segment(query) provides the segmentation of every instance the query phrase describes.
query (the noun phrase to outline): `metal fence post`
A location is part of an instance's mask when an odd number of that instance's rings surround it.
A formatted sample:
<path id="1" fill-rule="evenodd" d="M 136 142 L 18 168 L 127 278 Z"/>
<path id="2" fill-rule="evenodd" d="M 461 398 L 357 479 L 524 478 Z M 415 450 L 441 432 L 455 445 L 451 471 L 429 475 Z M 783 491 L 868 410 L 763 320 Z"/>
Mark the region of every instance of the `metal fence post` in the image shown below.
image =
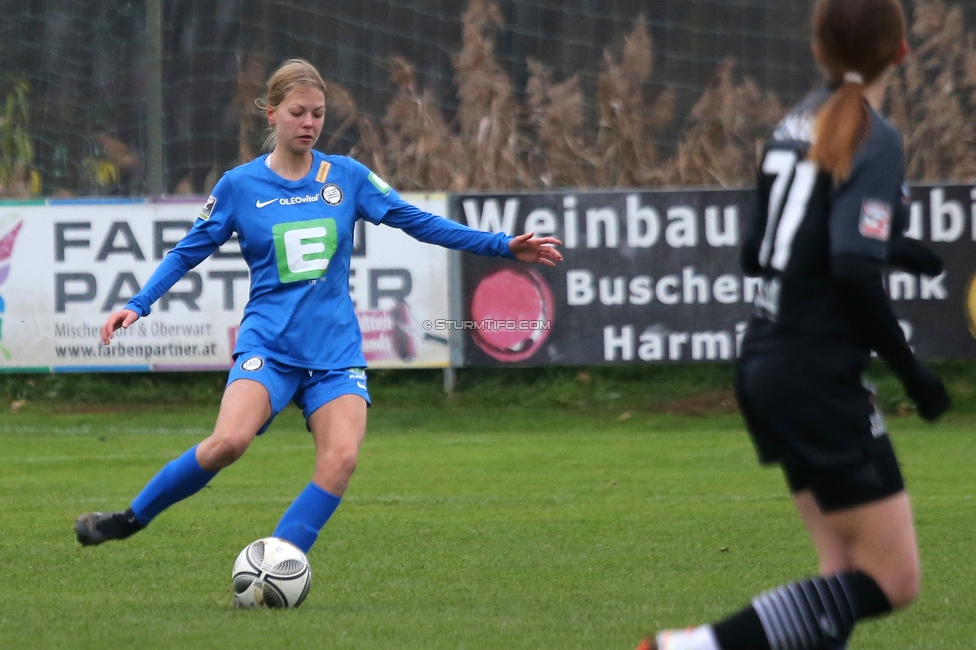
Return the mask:
<path id="1" fill-rule="evenodd" d="M 162 73 L 162 0 L 146 0 L 146 19 L 147 39 L 146 50 L 147 102 L 147 194 L 158 197 L 164 193 L 163 112 Z"/>

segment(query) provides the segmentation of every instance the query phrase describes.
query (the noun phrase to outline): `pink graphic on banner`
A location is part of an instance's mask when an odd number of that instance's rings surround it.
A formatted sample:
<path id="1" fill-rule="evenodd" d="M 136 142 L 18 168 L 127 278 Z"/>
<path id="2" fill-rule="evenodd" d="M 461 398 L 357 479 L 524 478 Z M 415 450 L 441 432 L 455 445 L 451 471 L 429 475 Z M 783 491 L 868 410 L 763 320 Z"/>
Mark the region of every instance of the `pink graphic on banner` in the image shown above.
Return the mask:
<path id="1" fill-rule="evenodd" d="M 11 265 L 10 258 L 11 260 L 15 240 L 24 222 L 19 221 L 12 229 L 0 238 L 0 285 L 3 285 L 9 277 Z M 0 356 L 5 360 L 11 360 L 11 354 L 9 350 L 2 345 L 3 333 L 3 320 L 2 315 L 5 311 L 5 303 L 1 294 L 0 297 Z"/>
<path id="2" fill-rule="evenodd" d="M 23 223 L 22 220 L 16 224 L 12 230 L 4 235 L 0 240 L 0 262 L 4 261 L 10 258 L 12 254 L 14 243 Z"/>
<path id="3" fill-rule="evenodd" d="M 393 309 L 357 310 L 356 314 L 359 321 L 362 335 L 362 349 L 367 362 L 392 360 L 413 361 L 418 355 L 418 342 L 424 338 L 415 322 L 409 305 L 404 301 L 400 301 Z M 228 341 L 232 355 L 237 342 L 240 326 L 227 328 Z"/>
<path id="4" fill-rule="evenodd" d="M 239 331 L 241 326 L 237 326 L 229 327 L 228 331 L 229 349 L 232 358 L 235 349 Z"/>
<path id="5" fill-rule="evenodd" d="M 472 340 L 487 354 L 498 361 L 515 362 L 526 360 L 536 353 L 549 336 L 554 307 L 554 298 L 547 282 L 537 271 L 512 267 L 497 270 L 482 278 L 475 289 L 471 299 L 471 317 L 475 324 L 482 324 L 471 331 Z M 512 322 L 513 327 L 489 326 L 483 325 L 501 325 Z"/>
<path id="6" fill-rule="evenodd" d="M 416 358 L 418 351 L 418 342 L 421 336 L 413 318 L 409 305 L 405 301 L 401 301 L 392 309 L 357 310 L 357 314 L 362 334 L 362 349 L 367 362 L 387 360 L 411 361 Z"/>

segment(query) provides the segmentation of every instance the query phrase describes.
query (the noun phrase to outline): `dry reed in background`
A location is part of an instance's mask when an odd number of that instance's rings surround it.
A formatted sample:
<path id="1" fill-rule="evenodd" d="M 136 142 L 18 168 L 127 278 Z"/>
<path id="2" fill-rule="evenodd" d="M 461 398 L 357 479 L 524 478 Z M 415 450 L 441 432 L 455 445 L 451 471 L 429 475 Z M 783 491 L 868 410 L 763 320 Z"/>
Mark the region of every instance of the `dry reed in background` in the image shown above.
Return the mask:
<path id="1" fill-rule="evenodd" d="M 596 179 L 599 186 L 645 186 L 658 184 L 670 176 L 667 172 L 668 164 L 659 160 L 654 136 L 672 122 L 674 109 L 674 93 L 670 89 L 662 92 L 651 102 L 645 95 L 643 89 L 653 71 L 653 53 L 652 42 L 645 17 L 640 15 L 633 30 L 626 38 L 619 60 L 610 48 L 605 49 L 597 87 L 597 105 L 599 116 L 599 128 L 595 146 L 595 154 L 600 162 Z"/>
<path id="2" fill-rule="evenodd" d="M 976 134 L 972 117 L 976 108 L 976 35 L 964 32 L 963 16 L 959 7 L 950 7 L 942 0 L 916 0 L 910 34 L 911 51 L 904 65 L 894 76 L 889 95 L 889 114 L 905 137 L 906 177 L 918 181 L 966 180 L 976 179 Z"/>
<path id="3" fill-rule="evenodd" d="M 748 78 L 737 84 L 733 77 L 735 61 L 728 59 L 720 65 L 713 80 L 691 111 L 692 126 L 683 133 L 677 151 L 675 184 L 700 186 L 719 185 L 725 188 L 753 183 L 764 145 L 775 125 L 783 116 L 785 112 L 775 94 L 762 92 L 754 81 Z"/>
<path id="4" fill-rule="evenodd" d="M 418 90 L 414 67 L 403 57 L 393 57 L 388 64 L 397 91 L 380 125 L 359 114 L 351 94 L 330 82 L 329 110 L 342 118 L 340 126 L 326 144 L 328 148 L 355 127 L 360 137 L 349 153 L 402 189 L 428 191 L 501 190 L 572 187 L 742 186 L 752 184 L 764 143 L 785 110 L 778 98 L 748 78 L 737 78 L 734 59 L 725 60 L 693 108 L 672 156 L 663 158 L 657 143 L 674 118 L 675 94 L 669 87 L 650 97 L 646 90 L 654 69 L 653 43 L 645 17 L 640 15 L 619 50 L 606 46 L 596 86 L 595 123 L 589 123 L 579 75 L 558 82 L 543 63 L 529 60 L 524 106 L 519 103 L 513 82 L 495 57 L 495 38 L 505 23 L 497 2 L 490 0 L 470 0 L 463 15 L 463 46 L 453 59 L 459 105 L 454 120 L 445 119 L 431 90 Z M 910 32 L 912 51 L 904 66 L 893 75 L 887 111 L 906 138 L 906 176 L 913 181 L 960 181 L 976 179 L 976 34 L 965 33 L 961 10 L 941 0 L 916 0 Z M 241 76 L 244 99 L 253 95 L 253 71 Z M 242 127 L 242 157 L 253 152 L 243 144 L 254 136 Z"/>

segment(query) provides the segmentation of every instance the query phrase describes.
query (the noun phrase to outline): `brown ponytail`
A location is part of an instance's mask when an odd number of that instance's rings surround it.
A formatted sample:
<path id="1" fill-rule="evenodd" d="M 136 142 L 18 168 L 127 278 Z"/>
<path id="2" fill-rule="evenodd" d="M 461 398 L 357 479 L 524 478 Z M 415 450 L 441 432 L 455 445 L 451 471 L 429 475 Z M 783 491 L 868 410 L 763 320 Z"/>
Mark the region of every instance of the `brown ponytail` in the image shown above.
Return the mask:
<path id="1" fill-rule="evenodd" d="M 850 81 L 844 81 L 839 89 L 835 91 L 820 110 L 815 124 L 815 140 L 808 157 L 814 161 L 821 170 L 832 174 L 836 183 L 842 182 L 850 177 L 853 158 L 860 144 L 866 139 L 870 132 L 869 116 L 863 96 L 863 85 Z"/>
<path id="2" fill-rule="evenodd" d="M 826 69 L 831 82 L 839 85 L 821 109 L 816 121 L 814 142 L 809 155 L 822 171 L 830 173 L 838 184 L 850 177 L 854 154 L 870 133 L 869 112 L 863 96 L 864 86 L 876 80 L 893 63 L 899 60 L 906 33 L 904 13 L 899 0 L 817 0 L 813 14 L 814 41 L 819 53 L 819 59 Z"/>

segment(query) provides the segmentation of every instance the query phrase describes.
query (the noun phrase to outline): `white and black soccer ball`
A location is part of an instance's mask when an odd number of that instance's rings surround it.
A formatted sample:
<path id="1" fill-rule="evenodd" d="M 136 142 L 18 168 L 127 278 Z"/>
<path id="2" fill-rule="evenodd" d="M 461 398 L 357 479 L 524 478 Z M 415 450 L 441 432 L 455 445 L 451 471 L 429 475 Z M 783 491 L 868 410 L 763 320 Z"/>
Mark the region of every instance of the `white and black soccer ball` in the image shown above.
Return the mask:
<path id="1" fill-rule="evenodd" d="M 234 607 L 239 608 L 294 608 L 299 606 L 307 596 L 311 582 L 311 569 L 306 556 L 301 550 L 289 542 L 275 537 L 269 537 L 254 541 L 242 550 L 234 564 L 232 579 L 234 595 Z"/>

